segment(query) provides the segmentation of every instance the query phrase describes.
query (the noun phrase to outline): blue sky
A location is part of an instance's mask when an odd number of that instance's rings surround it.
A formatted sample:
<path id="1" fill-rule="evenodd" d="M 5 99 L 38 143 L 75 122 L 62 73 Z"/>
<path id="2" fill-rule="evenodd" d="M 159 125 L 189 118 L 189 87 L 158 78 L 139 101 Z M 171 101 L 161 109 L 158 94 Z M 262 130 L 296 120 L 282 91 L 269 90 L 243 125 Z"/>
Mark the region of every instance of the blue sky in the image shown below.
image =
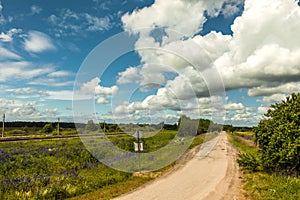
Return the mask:
<path id="1" fill-rule="evenodd" d="M 300 80 L 300 42 L 297 34 L 300 30 L 300 11 L 297 0 L 217 0 L 213 1 L 171 0 L 120 0 L 32 1 L 0 0 L 0 113 L 6 113 L 8 121 L 21 120 L 55 121 L 59 116 L 62 121 L 80 121 L 86 121 L 90 119 L 115 123 L 156 123 L 162 121 L 169 123 L 176 122 L 179 115 L 185 114 L 194 118 L 199 117 L 217 120 L 222 123 L 251 126 L 256 125 L 270 104 L 281 101 L 284 97 L 293 92 L 299 92 Z M 132 38 L 132 51 L 119 55 L 107 65 L 102 65 L 109 54 L 116 54 L 126 43 L 127 39 L 122 37 L 128 37 L 128 42 Z M 112 37 L 119 33 L 123 40 L 118 42 Z M 100 50 L 106 42 L 109 46 Z M 73 89 L 78 98 L 74 100 Z"/>

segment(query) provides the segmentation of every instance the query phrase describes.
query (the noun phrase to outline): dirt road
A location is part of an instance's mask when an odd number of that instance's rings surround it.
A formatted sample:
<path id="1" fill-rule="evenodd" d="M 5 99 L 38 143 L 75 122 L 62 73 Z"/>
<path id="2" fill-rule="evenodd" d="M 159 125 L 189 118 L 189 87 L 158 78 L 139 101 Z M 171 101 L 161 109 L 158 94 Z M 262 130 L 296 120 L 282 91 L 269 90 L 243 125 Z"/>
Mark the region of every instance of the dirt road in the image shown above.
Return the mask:
<path id="1" fill-rule="evenodd" d="M 147 185 L 132 192 L 116 198 L 115 200 L 202 200 L 200 199 L 209 200 L 214 200 L 223 199 L 228 200 L 243 199 L 240 195 L 240 188 L 239 171 L 235 159 L 235 155 L 236 153 L 233 147 L 228 142 L 226 133 L 222 132 L 219 137 L 216 138 L 206 145 L 189 161 L 182 167 L 171 173 L 161 177 Z"/>

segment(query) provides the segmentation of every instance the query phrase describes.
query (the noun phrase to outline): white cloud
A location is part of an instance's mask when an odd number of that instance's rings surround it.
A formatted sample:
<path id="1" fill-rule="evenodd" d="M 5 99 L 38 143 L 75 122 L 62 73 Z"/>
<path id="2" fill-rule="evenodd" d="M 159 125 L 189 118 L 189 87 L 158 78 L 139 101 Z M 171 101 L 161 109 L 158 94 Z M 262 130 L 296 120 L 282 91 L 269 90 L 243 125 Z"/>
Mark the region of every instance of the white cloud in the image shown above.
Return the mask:
<path id="1" fill-rule="evenodd" d="M 118 87 L 116 86 L 109 87 L 105 87 L 98 85 L 95 88 L 94 92 L 96 93 L 94 94 L 101 95 L 113 95 L 117 93 L 118 91 Z"/>
<path id="2" fill-rule="evenodd" d="M 50 37 L 47 35 L 41 32 L 37 31 L 30 31 L 28 34 L 28 38 L 24 40 L 24 47 L 26 51 L 34 53 L 39 53 L 45 51 L 51 50 L 55 50 L 56 48 L 53 43 Z"/>
<path id="3" fill-rule="evenodd" d="M 59 115 L 58 109 L 56 108 L 52 108 L 54 109 L 45 109 L 44 114 L 45 116 L 50 117 L 54 117 Z"/>
<path id="4" fill-rule="evenodd" d="M 230 111 L 231 110 L 237 111 L 238 110 L 244 110 L 245 108 L 243 104 L 241 103 L 229 103 L 231 104 L 226 104 L 224 105 L 225 109 Z"/>
<path id="5" fill-rule="evenodd" d="M 0 107 L 1 113 L 4 113 L 6 109 L 7 110 L 10 107 L 14 107 L 22 105 L 22 102 L 21 102 L 17 100 L 12 100 L 1 98 L 0 99 Z"/>
<path id="6" fill-rule="evenodd" d="M 33 88 L 20 88 L 16 89 L 13 89 L 13 92 L 16 94 L 21 95 L 25 95 L 32 94 L 37 92 L 37 90 Z"/>
<path id="7" fill-rule="evenodd" d="M 197 111 L 194 111 L 199 113 L 199 108 L 196 99 L 195 100 L 183 101 L 176 97 L 176 96 L 172 91 L 165 88 L 159 88 L 156 94 L 155 95 L 151 95 L 147 97 L 142 101 L 137 101 L 129 103 L 128 102 L 124 102 L 115 106 L 113 110 L 113 113 L 117 115 L 124 114 L 133 114 L 135 115 L 143 113 L 146 114 L 151 114 L 159 112 L 163 112 L 167 110 L 179 111 L 183 111 L 185 113 L 191 110 L 195 110 Z"/>
<path id="8" fill-rule="evenodd" d="M 4 113 L 6 114 L 6 118 L 8 121 L 19 120 L 48 120 L 52 118 L 57 116 L 59 113 L 57 108 L 49 108 L 43 109 L 42 107 L 43 105 L 35 101 L 27 101 L 13 100 L 4 98 L 0 98 L 0 113 Z"/>
<path id="9" fill-rule="evenodd" d="M 223 13 L 221 14 L 228 18 L 229 17 L 231 17 L 237 14 L 240 10 L 240 8 L 239 8 L 243 3 L 245 1 L 241 0 L 226 0 L 225 4 L 222 6 L 224 6 L 220 12 Z"/>
<path id="10" fill-rule="evenodd" d="M 32 15 L 39 14 L 43 9 L 41 7 L 34 5 L 32 5 L 31 8 L 31 13 Z"/>
<path id="11" fill-rule="evenodd" d="M 214 16 L 219 14 L 224 2 L 220 0 L 214 1 L 188 1 L 178 0 L 170 2 L 165 0 L 157 0 L 151 6 L 125 14 L 122 18 L 124 29 L 130 32 L 139 33 L 139 38 L 135 45 L 136 49 L 147 47 L 153 48 L 156 50 L 138 50 L 143 65 L 139 68 L 129 68 L 123 72 L 119 73 L 119 83 L 126 83 L 135 82 L 144 85 L 150 84 L 154 82 L 157 84 L 164 84 L 166 80 L 165 74 L 169 72 L 181 74 L 173 80 L 169 80 L 167 83 L 168 88 L 174 90 L 176 94 L 180 98 L 188 98 L 195 95 L 208 96 L 207 87 L 203 78 L 201 72 L 211 67 L 213 61 L 229 50 L 229 46 L 230 36 L 224 36 L 220 33 L 213 32 L 203 37 L 199 36 L 192 37 L 202 29 L 202 25 L 206 20 L 204 16 L 204 11 L 207 11 L 210 16 Z M 157 35 L 153 36 L 152 31 L 158 31 L 161 35 L 161 42 L 157 41 Z M 183 35 L 170 31 L 169 29 L 185 33 L 189 38 L 182 39 Z M 166 29 L 155 30 L 154 27 L 165 27 Z M 150 27 L 150 29 L 136 30 L 135 29 L 145 27 Z M 192 64 L 198 69 L 192 69 L 191 64 Z M 167 12 L 172 9 L 172 12 Z M 155 16 L 150 18 L 149 16 Z"/>
<path id="12" fill-rule="evenodd" d="M 256 0 L 252 1 L 248 0 L 245 3 L 245 9 L 242 15 L 235 20 L 232 26 L 233 36 L 225 36 L 220 33 L 212 32 L 205 36 L 198 36 L 192 37 L 193 41 L 201 46 L 202 50 L 206 52 L 206 55 L 202 56 L 189 45 L 188 40 L 182 41 L 177 41 L 178 37 L 168 40 L 171 36 L 163 36 L 163 41 L 161 45 L 150 36 L 149 32 L 140 32 L 140 37 L 136 44 L 136 48 L 142 47 L 146 45 L 153 47 L 161 47 L 170 50 L 178 48 L 183 49 L 188 45 L 187 52 L 181 51 L 181 55 L 190 55 L 189 58 L 199 66 L 204 67 L 199 71 L 211 66 L 208 64 L 214 64 L 221 74 L 227 90 L 242 88 L 249 88 L 249 95 L 260 87 L 273 88 L 275 94 L 279 86 L 286 83 L 290 83 L 295 86 L 295 80 L 299 81 L 300 69 L 300 52 L 299 48 L 300 44 L 296 34 L 300 31 L 299 25 L 300 9 L 296 2 L 292 0 L 278 0 L 274 1 L 268 0 Z M 192 12 L 193 8 L 189 14 L 183 14 L 179 12 L 174 12 L 173 17 L 163 18 L 167 15 L 160 14 L 166 9 L 167 1 L 156 1 L 152 6 L 124 15 L 122 19 L 126 30 L 131 31 L 135 28 L 145 26 L 160 26 L 168 28 L 173 28 L 178 25 L 176 30 L 180 30 L 180 24 L 186 22 L 185 15 L 192 15 L 203 16 L 201 10 L 206 9 L 210 10 L 213 17 L 221 12 L 224 16 L 228 10 L 232 9 L 236 12 L 236 8 L 231 7 L 241 5 L 243 1 L 226 1 L 226 3 L 219 1 L 208 3 L 205 6 L 202 1 L 202 8 L 196 12 Z M 155 77 L 162 82 L 164 81 L 163 73 L 171 70 L 166 65 L 174 66 L 178 73 L 185 75 L 189 68 L 186 62 L 181 61 L 173 55 L 170 56 L 160 52 L 145 52 L 139 51 L 142 60 L 145 64 L 137 71 L 145 82 L 149 81 L 148 77 Z M 198 5 L 199 2 L 181 1 L 174 2 L 174 10 L 189 9 L 189 5 L 193 4 Z M 136 77 L 126 76 L 134 70 L 131 69 L 121 74 L 120 79 L 123 82 L 135 81 Z M 199 78 L 198 81 L 191 81 L 191 85 L 200 84 L 196 88 L 206 89 L 203 84 L 203 79 Z M 197 20 L 192 29 L 186 31 L 194 34 L 196 29 L 201 27 L 201 20 Z M 155 69 L 148 63 L 159 63 Z M 179 88 L 179 80 L 178 83 L 174 84 L 174 88 Z M 173 25 L 171 20 L 177 20 L 177 24 Z M 156 14 L 154 18 L 149 18 L 150 14 Z M 223 10 L 220 10 L 220 5 L 225 5 Z M 182 15 L 179 21 L 175 16 Z M 179 78 L 175 78 L 172 82 L 176 82 Z M 249 31 L 250 26 L 255 31 Z M 230 4 L 230 8 L 226 7 Z"/>
<path id="13" fill-rule="evenodd" d="M 56 78 L 40 77 L 35 79 L 34 79 L 28 82 L 29 85 L 37 85 L 42 86 L 57 87 L 72 86 L 74 83 L 74 81 L 70 81 L 60 80 Z"/>
<path id="14" fill-rule="evenodd" d="M 63 100 L 73 100 L 73 91 L 71 90 L 61 90 L 57 91 L 47 91 L 44 93 L 48 95 L 45 96 L 46 99 Z"/>
<path id="15" fill-rule="evenodd" d="M 259 1 L 253 0 L 247 0 L 245 3 L 245 9 L 242 15 L 235 20 L 232 26 L 233 35 L 232 39 L 228 40 L 228 48 L 214 63 L 221 74 L 227 90 L 242 88 L 249 88 L 248 95 L 253 96 L 261 96 L 279 93 L 293 92 L 297 86 L 296 82 L 300 81 L 300 51 L 299 49 L 300 43 L 297 39 L 296 32 L 300 31 L 299 25 L 300 9 L 296 2 L 292 0 L 285 1 L 281 0 L 272 1 L 268 0 Z M 255 31 L 249 31 L 250 28 Z"/>
<path id="16" fill-rule="evenodd" d="M 54 26 L 53 32 L 54 31 L 57 37 L 60 37 L 64 35 L 74 35 L 80 33 L 85 33 L 86 31 L 93 32 L 100 32 L 108 30 L 113 26 L 113 24 L 109 16 L 102 17 L 98 17 L 90 14 L 88 13 L 77 13 L 69 9 L 62 9 L 59 14 L 53 14 L 48 17 L 48 21 Z"/>
<path id="17" fill-rule="evenodd" d="M 72 75 L 72 73 L 68 71 L 62 70 L 60 71 L 56 71 L 52 72 L 47 75 L 49 77 L 55 77 L 53 78 L 58 77 L 66 77 Z"/>
<path id="18" fill-rule="evenodd" d="M 200 13 L 204 11 L 204 7 L 203 2 L 199 1 L 194 1 L 186 0 L 188 1 L 178 0 L 156 0 L 150 7 L 146 7 L 137 11 L 136 10 L 129 14 L 129 13 L 125 14 L 122 18 L 123 23 L 126 30 L 133 31 L 138 28 L 153 27 L 157 26 L 162 27 L 167 27 L 186 34 L 192 35 L 196 32 L 200 31 L 205 19 Z"/>
<path id="19" fill-rule="evenodd" d="M 258 121 L 259 121 L 260 118 L 254 113 L 247 112 L 245 113 L 237 113 L 233 115 L 233 116 L 226 120 L 229 120 L 227 121 L 242 122 L 247 122 L 254 123 L 254 124 Z"/>
<path id="20" fill-rule="evenodd" d="M 21 57 L 17 54 L 4 48 L 0 46 L 0 61 L 7 61 L 7 59 L 21 60 Z"/>
<path id="21" fill-rule="evenodd" d="M 80 90 L 83 94 L 87 94 L 104 95 L 115 95 L 118 91 L 118 87 L 116 86 L 108 87 L 104 87 L 100 85 L 101 81 L 98 77 L 97 77 L 87 82 L 82 84 Z"/>
<path id="22" fill-rule="evenodd" d="M 86 13 L 85 16 L 88 25 L 87 30 L 90 31 L 101 31 L 108 30 L 110 27 L 111 26 L 109 17 L 106 17 L 108 16 L 102 18 L 96 17 Z"/>
<path id="23" fill-rule="evenodd" d="M 275 82 L 276 83 L 271 83 L 267 85 L 262 85 L 248 90 L 248 95 L 251 96 L 270 96 L 278 93 L 281 94 L 289 94 L 299 92 L 300 84 L 300 82 L 293 82 L 282 84 L 277 83 Z"/>
<path id="24" fill-rule="evenodd" d="M 19 29 L 14 28 L 10 29 L 7 33 L 1 32 L 0 35 L 0 40 L 4 42 L 10 42 L 14 39 L 13 38 L 14 35 L 22 32 L 22 29 Z"/>
<path id="25" fill-rule="evenodd" d="M 209 95 L 203 72 L 213 66 L 219 71 L 225 85 L 225 90 L 232 90 L 246 88 L 249 96 L 263 96 L 261 101 L 267 103 L 281 100 L 286 94 L 299 91 L 300 85 L 300 42 L 297 35 L 300 30 L 300 9 L 295 0 L 246 0 L 244 10 L 241 16 L 235 19 L 234 23 L 231 27 L 234 35 L 225 35 L 213 31 L 204 36 L 193 35 L 200 31 L 205 19 L 202 12 L 206 10 L 209 16 L 215 17 L 221 14 L 227 17 L 236 15 L 243 4 L 243 0 L 207 1 L 179 1 L 157 0 L 151 6 L 125 14 L 122 18 L 124 29 L 132 33 L 139 33 L 139 37 L 135 45 L 136 49 L 151 47 L 156 50 L 137 50 L 141 58 L 142 66 L 129 68 L 119 74 L 118 83 L 136 83 L 143 85 L 153 82 L 155 76 L 155 82 L 159 84 L 165 83 L 165 88 L 175 93 L 173 100 L 194 98 L 194 93 L 198 97 L 204 97 Z M 247 124 L 255 124 L 260 118 L 256 112 L 263 113 L 264 107 L 246 107 L 241 103 L 231 103 L 223 105 L 229 116 L 229 121 L 238 123 L 243 121 Z M 144 101 L 121 105 L 114 110 L 117 112 L 134 113 L 150 109 L 152 105 L 147 104 L 150 98 L 162 102 L 167 99 L 159 99 L 157 94 L 145 99 Z M 200 111 L 212 114 L 214 109 L 206 105 L 200 105 Z M 185 33 L 188 37 L 184 39 L 168 30 L 168 28 Z M 165 76 L 170 72 L 178 74 L 169 79 Z M 178 106 L 172 107 L 172 100 L 168 99 L 170 109 L 176 110 Z M 160 36 L 151 32 L 156 27 L 163 28 L 157 31 Z M 191 67 L 191 63 L 187 63 L 184 59 L 196 64 L 196 69 Z M 144 27 L 152 27 L 145 30 L 135 30 Z M 159 105 L 156 109 L 160 108 L 166 109 L 163 105 Z M 160 48 L 168 51 L 157 50 Z M 194 20 L 186 20 L 190 17 Z M 166 11 L 172 9 L 171 13 Z M 195 47 L 196 43 L 200 47 Z"/>
<path id="26" fill-rule="evenodd" d="M 103 97 L 99 97 L 96 102 L 98 104 L 109 104 L 109 101 L 105 100 L 107 99 Z"/>
<path id="27" fill-rule="evenodd" d="M 118 75 L 119 76 L 117 82 L 121 84 L 132 83 L 136 83 L 140 81 L 141 77 L 140 73 L 138 68 L 134 67 L 130 67 L 128 68 L 123 72 L 119 72 Z"/>
<path id="28" fill-rule="evenodd" d="M 258 113 L 261 114 L 265 114 L 269 108 L 270 107 L 260 106 L 257 108 Z"/>
<path id="29" fill-rule="evenodd" d="M 12 116 L 16 118 L 21 117 L 40 117 L 42 114 L 37 110 L 36 106 L 36 102 L 31 102 L 29 103 L 23 104 L 22 106 L 15 108 L 12 109 L 7 112 L 7 115 Z"/>
<path id="30" fill-rule="evenodd" d="M 284 99 L 289 95 L 283 94 L 274 94 L 270 96 L 265 96 L 261 99 L 263 100 L 258 100 L 258 102 L 270 103 L 281 102 L 282 100 L 286 100 Z"/>
<path id="31" fill-rule="evenodd" d="M 88 82 L 82 84 L 81 89 L 80 87 L 81 92 L 82 92 L 86 94 L 94 94 L 95 90 L 95 89 L 101 81 L 100 78 L 97 77 L 93 79 Z"/>
<path id="32" fill-rule="evenodd" d="M 0 68 L 6 73 L 0 73 L 0 82 L 10 81 L 25 80 L 30 79 L 34 77 L 41 76 L 45 74 L 47 74 L 55 70 L 51 67 L 38 68 L 34 68 L 32 63 L 24 61 L 17 61 L 15 62 L 4 62 L 0 63 Z"/>
<path id="33" fill-rule="evenodd" d="M 2 13 L 3 7 L 2 3 L 1 2 L 0 0 L 0 25 L 7 23 L 6 22 L 6 21 Z"/>

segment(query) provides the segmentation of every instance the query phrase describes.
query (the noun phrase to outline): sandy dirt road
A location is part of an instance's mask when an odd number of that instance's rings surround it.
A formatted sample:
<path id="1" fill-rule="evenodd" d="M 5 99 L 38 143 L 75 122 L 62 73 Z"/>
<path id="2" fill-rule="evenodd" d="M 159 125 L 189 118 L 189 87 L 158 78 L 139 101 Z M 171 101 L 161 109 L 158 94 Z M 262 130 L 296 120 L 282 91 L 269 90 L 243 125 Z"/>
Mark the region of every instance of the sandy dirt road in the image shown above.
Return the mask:
<path id="1" fill-rule="evenodd" d="M 200 151 L 195 154 L 192 159 L 185 163 L 184 166 L 173 172 L 161 177 L 150 183 L 134 191 L 116 198 L 114 200 L 203 200 L 214 200 L 223 199 L 227 200 L 244 199 L 241 195 L 240 188 L 241 183 L 240 183 L 238 166 L 235 161 L 236 154 L 235 150 L 228 141 L 226 132 L 222 132 L 220 136 L 207 143 L 209 145 L 203 145 Z"/>

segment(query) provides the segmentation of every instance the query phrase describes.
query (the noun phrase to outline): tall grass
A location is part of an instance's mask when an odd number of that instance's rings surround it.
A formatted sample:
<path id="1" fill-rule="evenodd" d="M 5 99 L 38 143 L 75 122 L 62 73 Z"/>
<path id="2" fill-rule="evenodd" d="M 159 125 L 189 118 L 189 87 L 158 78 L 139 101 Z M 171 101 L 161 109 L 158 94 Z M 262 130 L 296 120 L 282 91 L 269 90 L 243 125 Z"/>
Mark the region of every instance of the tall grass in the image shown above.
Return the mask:
<path id="1" fill-rule="evenodd" d="M 243 178 L 245 182 L 244 187 L 246 194 L 247 199 L 260 200 L 300 200 L 300 178 L 280 175 L 273 173 L 269 173 L 258 170 L 249 170 L 243 166 Z M 241 153 L 241 155 L 252 155 L 255 159 L 259 160 L 257 151 L 258 151 L 255 147 L 249 146 L 242 142 L 240 138 L 236 137 L 235 135 L 231 135 L 230 138 L 231 143 L 237 147 Z M 241 135 L 241 133 L 238 134 Z"/>

